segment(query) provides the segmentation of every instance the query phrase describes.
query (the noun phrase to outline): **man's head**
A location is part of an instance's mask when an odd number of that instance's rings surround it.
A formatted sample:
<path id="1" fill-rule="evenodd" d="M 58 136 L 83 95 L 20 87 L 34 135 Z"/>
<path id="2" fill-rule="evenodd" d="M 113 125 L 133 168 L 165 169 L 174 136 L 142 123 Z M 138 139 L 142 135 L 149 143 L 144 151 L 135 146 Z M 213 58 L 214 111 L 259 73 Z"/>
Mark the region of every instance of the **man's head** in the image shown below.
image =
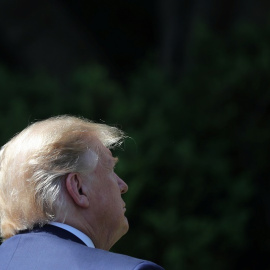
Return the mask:
<path id="1" fill-rule="evenodd" d="M 116 160 L 108 149 L 120 144 L 124 137 L 123 133 L 117 128 L 91 122 L 87 120 L 69 116 L 60 116 L 37 122 L 29 126 L 3 146 L 0 155 L 0 225 L 2 237 L 7 238 L 24 229 L 30 229 L 37 224 L 42 225 L 52 220 L 64 222 L 78 228 L 93 238 L 96 245 L 108 249 L 128 230 L 128 224 L 124 214 L 124 204 L 120 194 L 127 192 L 127 185 L 113 171 Z M 99 240 L 106 235 L 108 239 Z M 103 227 L 103 234 L 99 231 Z M 109 226 L 111 232 L 107 232 Z"/>

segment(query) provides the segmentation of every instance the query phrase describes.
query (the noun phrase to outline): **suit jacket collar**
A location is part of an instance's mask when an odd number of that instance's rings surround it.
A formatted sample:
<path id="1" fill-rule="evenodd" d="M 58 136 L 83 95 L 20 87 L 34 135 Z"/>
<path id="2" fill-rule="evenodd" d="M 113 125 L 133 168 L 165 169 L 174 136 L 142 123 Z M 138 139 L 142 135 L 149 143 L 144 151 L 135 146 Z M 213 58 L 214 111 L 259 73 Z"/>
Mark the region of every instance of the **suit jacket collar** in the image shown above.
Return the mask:
<path id="1" fill-rule="evenodd" d="M 20 231 L 19 234 L 32 233 L 47 233 L 61 238 L 66 240 L 70 240 L 77 243 L 82 244 L 86 246 L 86 244 L 80 239 L 76 236 L 70 232 L 61 228 L 51 225 L 47 224 L 41 227 L 37 225 L 32 230 L 28 230 Z"/>

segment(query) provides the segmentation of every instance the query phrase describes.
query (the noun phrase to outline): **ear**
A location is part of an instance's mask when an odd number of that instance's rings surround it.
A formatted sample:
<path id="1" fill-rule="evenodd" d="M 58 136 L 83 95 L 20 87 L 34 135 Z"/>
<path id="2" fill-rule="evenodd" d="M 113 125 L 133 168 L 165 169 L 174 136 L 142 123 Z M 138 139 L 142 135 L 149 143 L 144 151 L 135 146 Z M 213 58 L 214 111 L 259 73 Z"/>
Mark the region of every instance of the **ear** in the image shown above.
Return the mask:
<path id="1" fill-rule="evenodd" d="M 67 191 L 70 196 L 73 200 L 76 205 L 83 208 L 87 208 L 89 205 L 89 201 L 87 196 L 84 191 L 83 181 L 79 173 L 69 173 L 66 178 L 65 183 L 66 181 L 66 185 Z"/>

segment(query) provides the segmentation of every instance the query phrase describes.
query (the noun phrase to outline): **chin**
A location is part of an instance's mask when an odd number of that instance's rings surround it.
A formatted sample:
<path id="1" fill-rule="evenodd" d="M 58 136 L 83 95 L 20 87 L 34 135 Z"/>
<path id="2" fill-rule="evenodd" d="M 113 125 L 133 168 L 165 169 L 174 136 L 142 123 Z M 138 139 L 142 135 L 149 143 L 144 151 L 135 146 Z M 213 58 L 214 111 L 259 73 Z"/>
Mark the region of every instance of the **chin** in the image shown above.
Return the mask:
<path id="1" fill-rule="evenodd" d="M 129 229 L 129 224 L 127 219 L 126 222 L 126 232 L 124 233 L 127 233 Z"/>
<path id="2" fill-rule="evenodd" d="M 122 236 L 126 234 L 127 233 L 129 229 L 129 225 L 128 221 L 126 217 L 124 217 L 124 223 L 122 227 L 122 233 L 123 231 Z"/>

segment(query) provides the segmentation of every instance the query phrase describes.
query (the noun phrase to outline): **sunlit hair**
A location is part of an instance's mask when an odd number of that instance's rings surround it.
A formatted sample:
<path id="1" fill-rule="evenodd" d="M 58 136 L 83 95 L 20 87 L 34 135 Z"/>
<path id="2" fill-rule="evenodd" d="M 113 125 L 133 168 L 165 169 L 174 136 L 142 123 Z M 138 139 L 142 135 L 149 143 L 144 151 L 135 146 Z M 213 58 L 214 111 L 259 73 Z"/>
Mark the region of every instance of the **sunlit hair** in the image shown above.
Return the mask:
<path id="1" fill-rule="evenodd" d="M 52 220 L 57 216 L 57 212 L 64 207 L 63 198 L 64 179 L 67 174 L 73 172 L 77 172 L 82 173 L 94 170 L 98 159 L 98 150 L 94 144 L 97 137 L 105 147 L 110 148 L 120 144 L 124 137 L 123 132 L 116 128 L 103 124 L 97 124 L 85 119 L 64 115 L 37 122 L 29 126 L 18 134 L 2 147 L 0 154 L 0 222 L 1 236 L 6 239 L 20 231 L 26 229 L 30 229 L 36 224 L 44 224 Z"/>

